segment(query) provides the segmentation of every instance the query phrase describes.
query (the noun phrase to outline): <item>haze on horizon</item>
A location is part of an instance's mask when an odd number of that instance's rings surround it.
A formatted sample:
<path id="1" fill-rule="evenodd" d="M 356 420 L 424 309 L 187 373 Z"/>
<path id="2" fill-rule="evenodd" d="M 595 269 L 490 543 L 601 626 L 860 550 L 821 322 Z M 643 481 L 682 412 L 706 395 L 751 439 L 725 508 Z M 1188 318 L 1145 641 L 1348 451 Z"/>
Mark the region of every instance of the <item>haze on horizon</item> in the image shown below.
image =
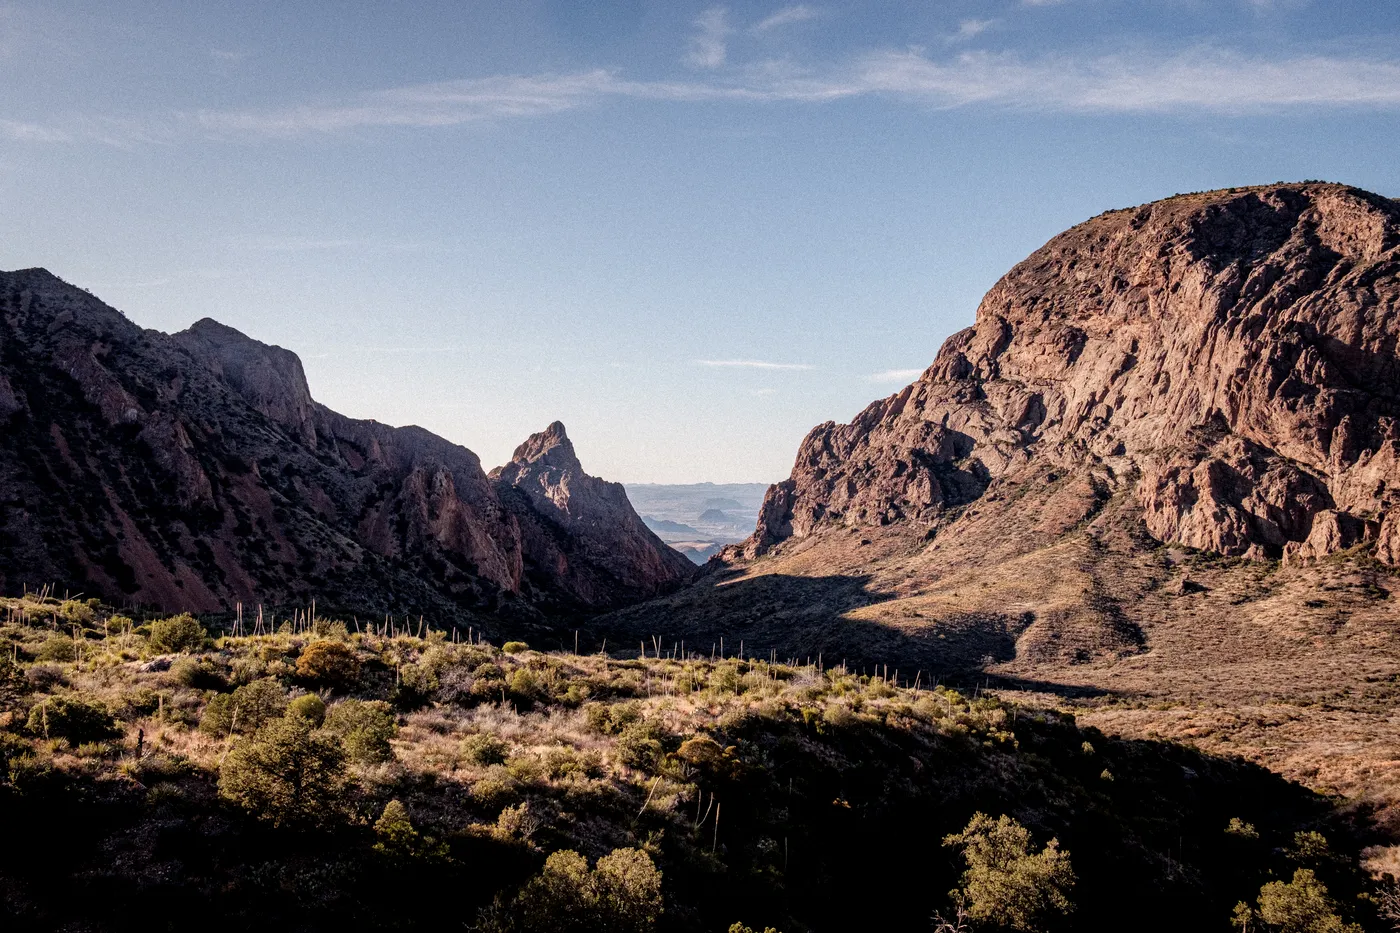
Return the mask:
<path id="1" fill-rule="evenodd" d="M 152 327 L 171 332 L 207 316 L 301 354 L 316 398 L 347 415 L 421 425 L 475 450 L 489 469 L 551 420 L 564 420 L 589 472 L 628 482 L 772 481 L 786 475 L 799 441 L 815 423 L 848 418 L 916 377 L 1000 274 L 1056 233 L 1099 212 L 1192 190 L 1318 177 L 1400 195 L 1396 150 L 1400 79 L 1400 7 L 1300 0 L 1015 0 L 929 4 L 605 2 L 351 4 L 80 3 L 0 3 L 0 203 L 10 224 L 0 245 L 0 269 L 43 266 Z"/>

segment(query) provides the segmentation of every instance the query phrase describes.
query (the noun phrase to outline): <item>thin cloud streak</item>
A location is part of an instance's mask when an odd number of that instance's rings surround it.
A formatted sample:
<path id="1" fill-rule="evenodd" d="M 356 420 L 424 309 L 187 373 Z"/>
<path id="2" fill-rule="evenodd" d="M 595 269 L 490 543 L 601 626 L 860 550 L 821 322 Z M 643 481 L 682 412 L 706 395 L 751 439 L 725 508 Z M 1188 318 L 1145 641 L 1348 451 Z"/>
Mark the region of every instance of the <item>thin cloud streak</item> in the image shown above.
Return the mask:
<path id="1" fill-rule="evenodd" d="M 920 369 L 891 369 L 869 375 L 866 380 L 873 383 L 907 383 L 921 376 L 924 370 Z"/>
<path id="2" fill-rule="evenodd" d="M 1167 56 L 1129 53 L 1085 59 L 1052 55 L 1029 60 L 1016 54 L 977 51 L 936 58 L 921 50 L 873 52 L 827 69 L 805 69 L 777 61 L 723 69 L 710 76 L 689 80 L 630 80 L 603 68 L 568 74 L 508 75 L 420 84 L 365 93 L 350 99 L 267 109 L 207 110 L 142 121 L 82 117 L 64 125 L 0 119 L 0 138 L 41 144 L 87 139 L 125 148 L 140 143 L 171 142 L 192 130 L 218 136 L 283 138 L 334 134 L 358 129 L 451 127 L 483 120 L 550 116 L 618 99 L 674 102 L 819 103 L 878 95 L 936 108 L 996 107 L 1041 112 L 1114 113 L 1249 113 L 1300 107 L 1400 108 L 1400 60 L 1312 55 L 1273 60 L 1209 46 Z"/>
<path id="3" fill-rule="evenodd" d="M 804 4 L 798 4 L 783 8 L 763 19 L 750 28 L 750 32 L 759 34 L 785 26 L 812 20 L 820 15 L 817 10 Z"/>
<path id="4" fill-rule="evenodd" d="M 702 360 L 695 361 L 700 365 L 711 367 L 736 368 L 746 368 L 768 370 L 802 371 L 815 369 L 813 365 L 805 364 L 782 363 L 758 360 Z"/>

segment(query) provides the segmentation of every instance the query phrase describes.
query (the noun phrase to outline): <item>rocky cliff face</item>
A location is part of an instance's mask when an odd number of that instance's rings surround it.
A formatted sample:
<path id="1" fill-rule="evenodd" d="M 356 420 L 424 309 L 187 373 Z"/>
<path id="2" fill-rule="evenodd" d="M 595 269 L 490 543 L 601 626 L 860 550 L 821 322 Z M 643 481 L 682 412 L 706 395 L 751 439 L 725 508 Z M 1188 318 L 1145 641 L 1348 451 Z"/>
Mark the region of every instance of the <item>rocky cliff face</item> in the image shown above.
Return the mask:
<path id="1" fill-rule="evenodd" d="M 532 436 L 515 450 L 511 462 L 492 471 L 490 477 L 504 506 L 519 520 L 527 581 L 545 590 L 560 581 L 585 604 L 600 608 L 654 596 L 693 576 L 695 568 L 689 560 L 660 541 L 635 512 L 622 486 L 586 474 L 561 423 L 555 421 L 544 431 Z"/>
<path id="2" fill-rule="evenodd" d="M 0 591 L 51 582 L 93 595 L 167 609 L 220 610 L 235 603 L 305 604 L 311 600 L 359 612 L 431 613 L 438 617 L 491 612 L 532 619 L 544 611 L 610 606 L 678 584 L 667 549 L 644 530 L 623 496 L 610 500 L 611 512 L 590 512 L 587 540 L 612 537 L 607 554 L 587 549 L 551 506 L 542 517 L 531 512 L 532 497 L 513 497 L 508 507 L 472 452 L 416 427 L 398 428 L 342 416 L 313 401 L 298 357 L 207 319 L 174 336 L 142 330 L 90 295 L 39 269 L 0 275 Z M 580 556 L 557 574 L 533 549 L 542 522 L 548 522 L 556 548 Z M 589 488 L 596 482 L 573 461 L 569 482 Z"/>
<path id="3" fill-rule="evenodd" d="M 1212 191 L 1104 214 L 1056 237 L 1009 272 L 982 300 L 975 326 L 951 337 L 919 381 L 868 408 L 849 425 L 821 424 L 803 442 L 791 478 L 770 490 L 748 556 L 832 526 L 912 525 L 935 535 L 1007 483 L 1039 472 L 1079 476 L 1105 496 L 1130 488 L 1155 539 L 1227 555 L 1305 560 L 1373 542 L 1376 557 L 1395 564 L 1400 554 L 1400 203 L 1351 188 L 1323 183 Z"/>

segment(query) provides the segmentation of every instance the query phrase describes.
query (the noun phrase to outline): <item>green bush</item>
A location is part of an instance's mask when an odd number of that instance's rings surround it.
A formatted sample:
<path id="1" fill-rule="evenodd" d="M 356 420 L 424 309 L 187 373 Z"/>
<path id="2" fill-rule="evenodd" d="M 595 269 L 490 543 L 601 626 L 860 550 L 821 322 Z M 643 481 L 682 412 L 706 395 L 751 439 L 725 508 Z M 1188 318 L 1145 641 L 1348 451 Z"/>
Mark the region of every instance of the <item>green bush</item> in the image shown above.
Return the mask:
<path id="1" fill-rule="evenodd" d="M 495 735 L 488 733 L 479 733 L 466 737 L 460 745 L 461 757 L 471 765 L 484 766 L 502 764 L 506 761 L 510 748 L 509 744 Z"/>
<path id="2" fill-rule="evenodd" d="M 150 624 L 149 646 L 159 652 L 166 653 L 192 650 L 203 646 L 207 639 L 207 633 L 201 624 L 188 613 L 157 620 Z"/>
<path id="3" fill-rule="evenodd" d="M 313 642 L 303 650 L 296 663 L 297 677 L 304 681 L 337 689 L 354 687 L 360 675 L 360 662 L 353 648 L 338 641 L 322 640 Z"/>
<path id="4" fill-rule="evenodd" d="M 107 707 L 99 702 L 75 695 L 48 697 L 31 709 L 27 722 L 27 729 L 33 734 L 49 738 L 64 738 L 74 746 L 92 742 L 99 742 L 120 735 L 115 719 Z"/>
<path id="5" fill-rule="evenodd" d="M 333 819 L 341 812 L 345 779 L 345 754 L 334 737 L 313 731 L 311 724 L 298 715 L 269 721 L 253 736 L 238 742 L 222 764 L 218 786 L 221 795 L 259 818 L 278 826 L 288 824 L 323 824 Z"/>
<path id="6" fill-rule="evenodd" d="M 251 733 L 267 722 L 281 716 L 287 707 L 287 700 L 285 692 L 277 681 L 265 678 L 237 688 L 232 694 L 219 694 L 209 700 L 199 724 L 200 731 L 216 736 L 227 735 L 231 732 Z"/>
<path id="7" fill-rule="evenodd" d="M 323 700 L 316 694 L 306 694 L 296 698 L 289 703 L 285 715 L 295 715 L 304 718 L 315 727 L 319 727 L 323 724 L 326 713 L 326 706 Z"/>
<path id="8" fill-rule="evenodd" d="M 325 716 L 325 729 L 340 738 L 350 759 L 359 763 L 370 764 L 391 760 L 394 754 L 389 741 L 397 734 L 397 725 L 390 706 L 382 701 L 365 701 L 346 699 L 330 707 Z"/>
<path id="9" fill-rule="evenodd" d="M 167 675 L 170 681 L 185 687 L 202 690 L 219 690 L 227 687 L 227 680 L 210 659 L 186 657 L 179 659 L 172 664 Z"/>
<path id="10" fill-rule="evenodd" d="M 1338 906 L 1325 887 L 1312 870 L 1301 868 L 1295 871 L 1290 882 L 1272 881 L 1262 886 L 1257 902 L 1257 911 L 1252 911 L 1242 902 L 1235 909 L 1235 923 L 1254 929 L 1258 928 L 1248 922 L 1253 918 L 1261 921 L 1265 929 L 1279 933 L 1363 933 L 1359 925 L 1344 922 L 1338 912 Z"/>
<path id="11" fill-rule="evenodd" d="M 77 659 L 77 645 L 72 637 L 61 634 L 53 634 L 42 643 L 35 656 L 37 661 L 50 662 L 71 662 Z"/>
<path id="12" fill-rule="evenodd" d="M 412 858 L 442 858 L 448 855 L 448 847 L 429 836 L 419 833 L 412 824 L 406 807 L 399 800 L 389 800 L 373 828 L 378 839 L 374 846 L 375 850 L 392 856 Z"/>
<path id="13" fill-rule="evenodd" d="M 1076 882 L 1067 852 L 1060 851 L 1054 838 L 1038 853 L 1031 853 L 1031 839 L 1028 830 L 1007 814 L 995 819 L 978 811 L 962 832 L 945 837 L 942 844 L 960 848 L 967 865 L 960 887 L 951 894 L 974 923 L 984 923 L 1020 933 L 1039 933 L 1050 928 L 1074 909 L 1068 895 Z"/>
<path id="14" fill-rule="evenodd" d="M 624 847 L 602 857 L 590 872 L 586 858 L 572 850 L 561 850 L 550 855 L 540 873 L 526 883 L 509 907 L 494 916 L 488 916 L 480 928 L 489 931 L 518 930 L 524 933 L 562 933 L 566 931 L 606 930 L 610 933 L 647 933 L 655 928 L 663 907 L 661 888 L 662 874 L 643 850 Z"/>
<path id="15" fill-rule="evenodd" d="M 9 650 L 4 649 L 8 646 L 0 645 L 0 710 L 5 709 L 31 690 L 31 683 L 19 666 L 13 660 Z"/>
<path id="16" fill-rule="evenodd" d="M 660 740 L 661 732 L 654 724 L 643 720 L 634 723 L 626 727 L 619 736 L 616 745 L 619 760 L 627 766 L 648 771 L 654 770 L 664 755 L 664 749 Z"/>
<path id="17" fill-rule="evenodd" d="M 502 651 L 507 654 L 518 654 L 529 650 L 528 643 L 521 641 L 508 641 L 502 647 Z"/>

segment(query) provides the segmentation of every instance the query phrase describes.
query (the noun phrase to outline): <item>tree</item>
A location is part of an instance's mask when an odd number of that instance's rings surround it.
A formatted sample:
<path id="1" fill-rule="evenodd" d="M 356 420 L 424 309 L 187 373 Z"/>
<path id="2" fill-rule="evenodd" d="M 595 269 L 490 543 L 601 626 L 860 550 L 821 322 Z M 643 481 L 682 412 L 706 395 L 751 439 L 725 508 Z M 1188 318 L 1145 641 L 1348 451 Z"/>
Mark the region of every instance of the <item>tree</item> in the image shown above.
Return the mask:
<path id="1" fill-rule="evenodd" d="M 512 929 L 524 933 L 646 933 L 654 929 L 663 908 L 661 889 L 662 874 L 644 851 L 623 847 L 601 858 L 591 872 L 586 859 L 574 850 L 563 850 L 550 854 L 541 872 L 525 884 L 508 907 L 498 904 L 481 928 L 492 930 Z"/>
<path id="2" fill-rule="evenodd" d="M 352 686 L 357 682 L 360 672 L 360 662 L 353 649 L 337 641 L 321 640 L 313 642 L 303 650 L 296 663 L 297 676 L 305 681 L 330 687 L 344 689 Z"/>
<path id="3" fill-rule="evenodd" d="M 180 652 L 202 647 L 207 639 L 207 633 L 201 624 L 187 612 L 178 615 L 154 621 L 150 628 L 149 644 L 154 649 L 163 653 Z"/>
<path id="4" fill-rule="evenodd" d="M 986 923 L 1021 933 L 1036 933 L 1048 929 L 1073 910 L 1069 897 L 1075 880 L 1068 853 L 1060 850 L 1056 839 L 1051 839 L 1039 853 L 1032 853 L 1030 832 L 1007 814 L 995 819 L 978 811 L 962 832 L 945 837 L 943 845 L 960 847 L 968 867 L 952 896 L 974 923 Z"/>
<path id="5" fill-rule="evenodd" d="M 287 707 L 286 693 L 275 679 L 264 678 L 241 686 L 230 694 L 215 695 L 207 704 L 199 725 L 200 731 L 217 736 L 226 736 L 232 732 L 251 733 L 267 722 L 282 716 Z"/>
<path id="6" fill-rule="evenodd" d="M 222 796 L 274 825 L 324 823 L 340 811 L 345 783 L 345 755 L 334 737 L 313 731 L 311 724 L 301 716 L 288 716 L 266 723 L 255 735 L 236 744 L 220 768 L 219 791 Z"/>
<path id="7" fill-rule="evenodd" d="M 1236 907 L 1235 923 L 1246 926 L 1250 917 L 1256 917 L 1268 929 L 1277 933 L 1361 933 L 1361 926 L 1347 923 L 1339 916 L 1336 903 L 1330 896 L 1325 886 L 1310 869 L 1298 868 L 1289 882 L 1273 881 L 1265 884 L 1260 891 L 1256 911 L 1249 911 L 1247 905 L 1242 904 Z"/>
<path id="8" fill-rule="evenodd" d="M 18 665 L 14 663 L 9 651 L 0 650 L 0 710 L 5 709 L 31 690 L 31 685 Z"/>
<path id="9" fill-rule="evenodd" d="M 445 858 L 448 854 L 448 847 L 430 836 L 423 835 L 413 826 L 406 807 L 399 801 L 395 799 L 388 802 L 375 824 L 375 833 L 379 840 L 374 846 L 375 850 L 389 855 L 413 858 Z"/>
<path id="10" fill-rule="evenodd" d="M 393 759 L 393 751 L 390 741 L 397 733 L 397 725 L 389 704 L 382 701 L 365 701 L 346 699 L 330 707 L 325 716 L 325 729 L 340 738 L 349 757 L 356 762 L 372 764 Z"/>

